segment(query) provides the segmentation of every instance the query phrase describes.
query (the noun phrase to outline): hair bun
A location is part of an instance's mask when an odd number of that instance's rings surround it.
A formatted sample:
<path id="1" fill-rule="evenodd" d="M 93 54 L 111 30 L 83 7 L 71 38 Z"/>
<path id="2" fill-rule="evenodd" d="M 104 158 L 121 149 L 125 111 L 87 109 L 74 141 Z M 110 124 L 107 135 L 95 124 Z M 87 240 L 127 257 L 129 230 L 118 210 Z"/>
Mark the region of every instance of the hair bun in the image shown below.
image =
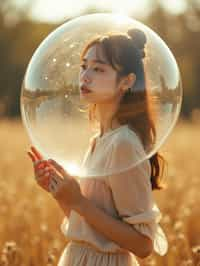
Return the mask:
<path id="1" fill-rule="evenodd" d="M 146 34 L 145 36 L 144 32 L 138 29 L 131 29 L 127 32 L 128 34 L 132 39 L 134 43 L 134 45 L 136 48 L 140 50 L 141 56 L 143 59 L 145 56 L 144 48 L 147 41 Z"/>

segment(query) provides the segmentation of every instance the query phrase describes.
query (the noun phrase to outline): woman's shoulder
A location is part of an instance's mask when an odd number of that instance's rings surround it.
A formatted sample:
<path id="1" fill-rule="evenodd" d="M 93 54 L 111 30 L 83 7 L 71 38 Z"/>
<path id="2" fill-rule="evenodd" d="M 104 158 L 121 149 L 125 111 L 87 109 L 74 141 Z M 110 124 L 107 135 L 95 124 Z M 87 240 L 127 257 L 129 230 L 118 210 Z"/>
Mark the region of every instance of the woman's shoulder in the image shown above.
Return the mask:
<path id="1" fill-rule="evenodd" d="M 143 150 L 143 146 L 141 141 L 139 137 L 135 131 L 127 124 L 125 124 L 113 130 L 107 132 L 101 137 L 100 138 L 98 133 L 93 135 L 90 140 L 90 143 L 91 147 L 96 145 L 98 143 L 98 147 L 102 148 L 104 152 L 105 150 L 109 155 L 109 151 L 113 154 L 113 150 L 120 149 L 126 150 L 127 149 L 131 151 L 132 152 L 133 150 L 138 151 Z"/>
<path id="2" fill-rule="evenodd" d="M 133 145 L 135 146 L 137 144 L 141 145 L 141 142 L 139 137 L 135 131 L 131 128 L 129 128 L 131 127 L 127 125 L 122 127 L 121 126 L 121 130 L 118 130 L 113 136 L 113 137 L 112 141 L 114 145 Z"/>
<path id="3" fill-rule="evenodd" d="M 143 161 L 147 156 L 144 146 L 139 136 L 136 132 L 136 131 L 131 128 L 128 125 L 127 127 L 123 127 L 123 130 L 119 130 L 113 137 L 112 142 L 112 151 L 113 156 L 115 153 L 116 155 L 121 154 L 121 156 L 126 155 L 125 157 L 127 158 L 128 157 L 132 158 L 132 157 L 136 160 L 140 161 L 141 160 Z"/>
<path id="4" fill-rule="evenodd" d="M 145 153 L 143 145 L 139 137 L 134 130 L 127 126 L 122 128 L 115 133 L 117 134 L 113 134 L 111 142 L 112 146 L 110 150 L 111 150 L 111 154 L 109 162 L 109 169 L 112 169 L 112 174 L 117 173 L 124 172 L 130 169 L 135 169 L 134 171 L 138 170 L 144 172 L 144 174 L 149 176 L 150 171 L 151 169 L 150 168 L 149 161 L 145 159 L 146 157 L 146 153 Z"/>

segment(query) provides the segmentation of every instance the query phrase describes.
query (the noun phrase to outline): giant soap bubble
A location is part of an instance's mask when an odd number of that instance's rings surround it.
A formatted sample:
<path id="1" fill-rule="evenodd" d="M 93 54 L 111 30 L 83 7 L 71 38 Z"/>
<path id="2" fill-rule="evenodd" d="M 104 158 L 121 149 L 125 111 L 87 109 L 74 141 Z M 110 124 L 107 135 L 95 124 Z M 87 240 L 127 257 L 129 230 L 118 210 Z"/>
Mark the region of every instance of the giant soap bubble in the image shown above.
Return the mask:
<path id="1" fill-rule="evenodd" d="M 21 112 L 24 124 L 33 145 L 37 147 L 45 158 L 52 158 L 61 164 L 71 173 L 80 177 L 99 176 L 112 174 L 123 171 L 140 163 L 149 158 L 156 153 L 169 135 L 176 123 L 180 112 L 182 100 L 182 91 L 180 73 L 175 58 L 163 40 L 153 31 L 148 27 L 141 23 L 128 17 L 119 15 L 101 13 L 83 16 L 74 19 L 60 26 L 50 34 L 39 46 L 33 55 L 27 68 L 23 82 L 21 93 Z M 134 96 L 139 98 L 146 91 L 151 99 L 151 110 L 153 114 L 151 119 L 155 126 L 155 138 L 151 140 L 147 139 L 142 141 L 137 131 L 133 131 L 133 140 L 136 143 L 135 148 L 137 152 L 137 156 L 133 156 L 133 160 L 129 155 L 113 168 L 105 159 L 109 157 L 106 150 L 104 155 L 104 167 L 96 168 L 91 165 L 91 169 L 87 169 L 84 163 L 90 154 L 92 139 L 95 135 L 100 142 L 100 126 L 97 119 L 95 124 L 90 123 L 88 113 L 89 104 L 86 97 L 80 97 L 79 74 L 81 58 L 80 57 L 84 48 L 89 41 L 96 36 L 103 35 L 112 32 L 126 34 L 129 29 L 139 29 L 145 33 L 147 40 L 145 51 L 146 56 L 143 60 L 144 64 L 146 84 L 145 88 L 141 86 L 132 91 Z M 133 116 L 137 116 L 138 111 L 138 119 L 143 119 L 143 115 L 139 117 L 142 103 L 136 105 L 128 103 L 127 108 L 132 111 Z M 116 129 L 106 132 L 104 137 L 109 136 L 111 132 L 117 132 Z M 138 137 L 142 144 L 142 150 L 138 143 Z M 144 120 L 143 125 L 145 130 L 146 123 Z M 135 59 L 130 57 L 130 61 Z M 137 124 L 139 120 L 135 120 Z"/>

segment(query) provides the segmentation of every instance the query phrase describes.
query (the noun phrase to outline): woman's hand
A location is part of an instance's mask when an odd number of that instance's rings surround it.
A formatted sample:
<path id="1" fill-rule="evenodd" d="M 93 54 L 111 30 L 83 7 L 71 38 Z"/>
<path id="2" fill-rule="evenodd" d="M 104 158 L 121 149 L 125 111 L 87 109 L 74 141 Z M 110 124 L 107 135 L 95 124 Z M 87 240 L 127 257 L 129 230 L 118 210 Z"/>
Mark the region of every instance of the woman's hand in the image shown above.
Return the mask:
<path id="1" fill-rule="evenodd" d="M 64 168 L 55 161 L 50 159 L 51 160 L 44 160 L 42 156 L 39 152 L 35 147 L 31 147 L 31 152 L 28 152 L 28 154 L 32 160 L 34 165 L 35 176 L 38 184 L 44 189 L 52 194 L 55 199 L 56 199 L 60 206 L 66 206 L 71 207 L 79 205 L 84 196 L 81 193 L 80 187 L 78 182 L 74 177 L 69 175 L 64 169 Z"/>
<path id="2" fill-rule="evenodd" d="M 33 163 L 34 172 L 35 176 L 35 178 L 38 184 L 45 190 L 49 192 L 49 180 L 50 178 L 48 174 L 47 170 L 49 170 L 51 166 L 50 165 L 47 160 L 44 160 L 43 157 L 35 147 L 31 147 L 31 151 L 28 151 L 27 153 L 31 159 Z"/>
<path id="3" fill-rule="evenodd" d="M 81 192 L 80 186 L 78 182 L 75 178 L 75 177 L 69 175 L 64 169 L 64 168 L 55 161 L 51 159 L 47 161 L 51 164 L 50 165 L 56 170 L 54 171 L 50 171 L 50 183 L 49 188 L 51 193 L 61 206 L 67 205 L 68 206 L 73 209 L 73 207 L 78 206 L 81 202 L 83 198 L 83 196 Z"/>

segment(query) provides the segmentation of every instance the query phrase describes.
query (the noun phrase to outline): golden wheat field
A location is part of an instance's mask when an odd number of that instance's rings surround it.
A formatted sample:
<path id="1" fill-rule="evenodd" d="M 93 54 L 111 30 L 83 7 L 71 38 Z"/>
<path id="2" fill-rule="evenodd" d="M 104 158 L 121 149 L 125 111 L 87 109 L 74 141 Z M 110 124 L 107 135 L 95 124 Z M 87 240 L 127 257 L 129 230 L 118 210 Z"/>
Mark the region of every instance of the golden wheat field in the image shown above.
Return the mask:
<path id="1" fill-rule="evenodd" d="M 29 148 L 30 143 L 27 134 L 20 121 L 10 121 L 2 120 L 0 123 L 0 145 L 1 149 L 0 170 L 0 252 L 0 266 L 45 266 L 56 265 L 60 255 L 67 242 L 60 229 L 60 225 L 64 215 L 53 198 L 39 187 L 34 180 L 31 162 L 26 153 Z M 159 152 L 164 156 L 168 163 L 168 169 L 165 173 L 165 180 L 169 186 L 165 189 L 160 191 L 154 191 L 154 196 L 163 216 L 160 224 L 165 232 L 169 242 L 169 249 L 167 254 L 162 257 L 154 253 L 144 260 L 138 259 L 142 266 L 152 265 L 163 266 L 179 266 L 200 265 L 200 196 L 199 192 L 200 188 L 200 123 L 196 123 L 179 121 L 170 136 Z"/>

